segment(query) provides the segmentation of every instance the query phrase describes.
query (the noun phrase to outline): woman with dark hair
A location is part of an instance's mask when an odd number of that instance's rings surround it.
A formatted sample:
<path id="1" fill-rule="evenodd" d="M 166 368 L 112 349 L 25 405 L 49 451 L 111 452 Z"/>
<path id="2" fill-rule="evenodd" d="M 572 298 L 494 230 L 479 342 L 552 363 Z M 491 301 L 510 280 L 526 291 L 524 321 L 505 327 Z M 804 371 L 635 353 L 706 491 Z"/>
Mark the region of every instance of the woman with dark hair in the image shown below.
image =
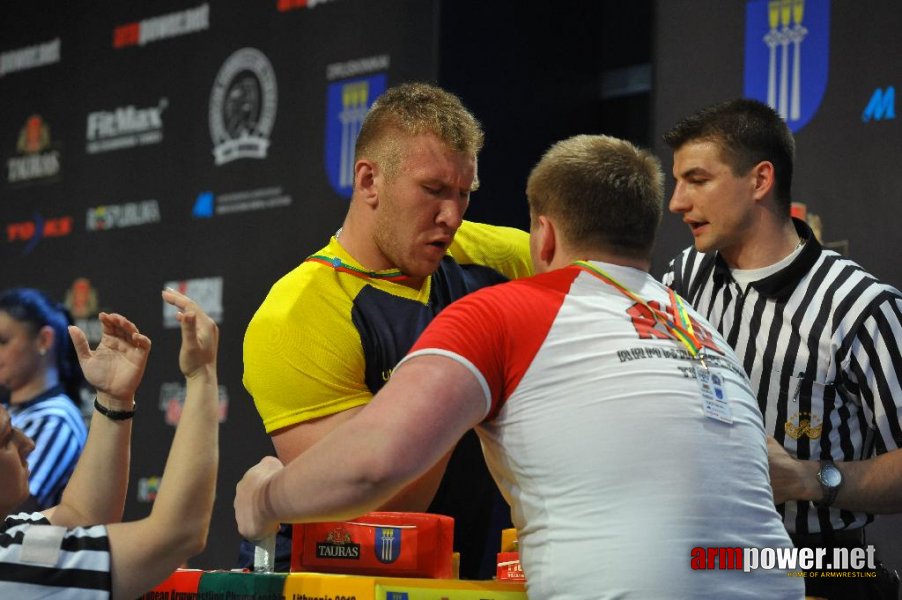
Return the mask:
<path id="1" fill-rule="evenodd" d="M 6 388 L 9 397 L 5 399 L 13 426 L 21 430 L 35 442 L 35 450 L 28 456 L 30 497 L 25 508 L 43 509 L 57 504 L 85 444 L 87 432 L 78 404 L 84 379 L 68 331 L 71 320 L 67 310 L 38 290 L 26 288 L 17 288 L 0 293 L 0 386 Z"/>

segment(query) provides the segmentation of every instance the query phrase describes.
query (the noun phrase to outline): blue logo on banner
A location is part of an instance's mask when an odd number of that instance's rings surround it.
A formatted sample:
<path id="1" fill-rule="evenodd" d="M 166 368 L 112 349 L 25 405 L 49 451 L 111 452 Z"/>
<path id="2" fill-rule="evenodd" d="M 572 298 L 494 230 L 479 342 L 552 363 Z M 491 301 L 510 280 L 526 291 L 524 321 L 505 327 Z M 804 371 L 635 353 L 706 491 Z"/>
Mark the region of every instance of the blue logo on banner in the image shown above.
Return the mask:
<path id="1" fill-rule="evenodd" d="M 394 562 L 399 557 L 401 549 L 401 536 L 402 530 L 399 528 L 375 527 L 375 541 L 374 548 L 377 559 L 381 562 L 386 564 Z"/>
<path id="2" fill-rule="evenodd" d="M 193 216 L 199 218 L 212 218 L 214 211 L 214 196 L 212 192 L 207 191 L 199 194 L 193 207 Z"/>
<path id="3" fill-rule="evenodd" d="M 406 592 L 402 592 L 386 591 L 386 600 L 409 600 L 409 594 Z"/>
<path id="4" fill-rule="evenodd" d="M 862 117 L 863 122 L 887 120 L 892 120 L 896 118 L 895 111 L 895 91 L 893 86 L 889 86 L 885 90 L 878 88 L 874 91 L 868 103 L 863 112 Z"/>
<path id="5" fill-rule="evenodd" d="M 818 110 L 826 90 L 828 75 L 829 25 L 829 0 L 749 0 L 747 4 L 745 52 L 744 95 L 767 103 L 781 115 L 793 132 L 798 131 L 811 120 Z"/>
<path id="6" fill-rule="evenodd" d="M 377 74 L 369 77 L 345 80 L 328 85 L 327 94 L 327 106 L 325 140 L 325 164 L 330 184 L 341 197 L 350 198 L 352 193 L 354 176 L 353 172 L 355 143 L 364 117 L 375 99 L 385 91 L 388 77 L 384 74 Z"/>

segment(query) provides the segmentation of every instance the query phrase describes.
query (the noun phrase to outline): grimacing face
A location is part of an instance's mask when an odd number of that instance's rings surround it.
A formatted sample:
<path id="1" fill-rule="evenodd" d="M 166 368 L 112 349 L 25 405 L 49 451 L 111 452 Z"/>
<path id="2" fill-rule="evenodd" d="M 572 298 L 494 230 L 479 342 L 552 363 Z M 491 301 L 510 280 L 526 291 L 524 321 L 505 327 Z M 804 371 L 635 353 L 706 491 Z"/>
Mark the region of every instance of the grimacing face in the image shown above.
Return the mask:
<path id="1" fill-rule="evenodd" d="M 400 165 L 393 177 L 386 178 L 384 172 L 376 176 L 378 188 L 378 204 L 375 214 L 375 243 L 384 261 L 384 268 L 397 267 L 408 276 L 420 278 L 432 274 L 438 267 L 462 222 L 476 174 L 476 157 L 469 154 L 452 150 L 431 132 L 408 137 L 402 141 Z"/>

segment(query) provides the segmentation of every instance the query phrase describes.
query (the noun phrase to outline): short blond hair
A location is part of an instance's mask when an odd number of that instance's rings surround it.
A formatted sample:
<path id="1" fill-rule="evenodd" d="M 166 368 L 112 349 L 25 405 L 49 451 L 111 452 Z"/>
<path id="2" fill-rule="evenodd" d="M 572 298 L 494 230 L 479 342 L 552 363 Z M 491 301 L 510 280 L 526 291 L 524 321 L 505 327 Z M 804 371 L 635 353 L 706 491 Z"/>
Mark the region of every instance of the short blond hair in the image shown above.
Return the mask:
<path id="1" fill-rule="evenodd" d="M 363 122 L 356 142 L 355 159 L 368 158 L 379 163 L 390 178 L 396 173 L 401 159 L 398 138 L 402 136 L 413 136 L 425 133 L 433 133 L 452 150 L 476 156 L 483 146 L 484 134 L 479 122 L 457 96 L 438 87 L 427 83 L 406 83 L 388 89 L 374 102 Z"/>
<path id="2" fill-rule="evenodd" d="M 556 143 L 544 155 L 529 175 L 526 191 L 532 217 L 544 215 L 555 219 L 562 234 L 574 249 L 604 249 L 628 257 L 649 258 L 663 211 L 664 179 L 659 160 L 651 153 L 623 140 L 603 135 L 578 135 Z"/>

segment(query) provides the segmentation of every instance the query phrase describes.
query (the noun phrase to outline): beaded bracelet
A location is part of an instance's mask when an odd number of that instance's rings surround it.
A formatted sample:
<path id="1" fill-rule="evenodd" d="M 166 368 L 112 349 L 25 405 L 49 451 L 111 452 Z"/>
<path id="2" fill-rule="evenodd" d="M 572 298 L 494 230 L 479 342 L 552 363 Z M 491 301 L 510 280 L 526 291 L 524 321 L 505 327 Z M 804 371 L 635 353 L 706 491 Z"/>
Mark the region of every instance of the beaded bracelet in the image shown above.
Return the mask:
<path id="1" fill-rule="evenodd" d="M 135 413 L 133 401 L 133 409 L 130 411 L 120 411 L 112 410 L 99 403 L 95 395 L 94 403 L 94 407 L 99 413 L 112 420 L 127 420 L 132 418 Z"/>

